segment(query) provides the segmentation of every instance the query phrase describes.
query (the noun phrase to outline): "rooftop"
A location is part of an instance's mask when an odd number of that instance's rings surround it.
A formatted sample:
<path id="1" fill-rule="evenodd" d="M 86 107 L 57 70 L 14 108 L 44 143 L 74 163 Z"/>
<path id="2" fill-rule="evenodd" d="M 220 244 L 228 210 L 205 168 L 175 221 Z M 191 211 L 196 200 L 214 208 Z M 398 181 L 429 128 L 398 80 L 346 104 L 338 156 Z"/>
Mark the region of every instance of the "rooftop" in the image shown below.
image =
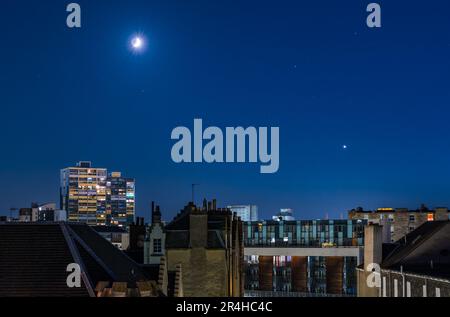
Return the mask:
<path id="1" fill-rule="evenodd" d="M 406 272 L 420 274 L 437 277 L 450 278 L 450 221 L 431 221 L 425 223 L 393 244 L 389 245 L 389 252 L 383 252 L 383 260 L 382 267 L 385 269 L 402 270 Z"/>
<path id="2" fill-rule="evenodd" d="M 152 280 L 141 267 L 100 235 L 92 228 L 84 224 L 74 223 L 0 223 L 0 253 L 2 257 L 0 263 L 0 296 L 55 296 L 59 297 L 74 296 L 95 296 L 94 290 L 100 282 L 106 282 L 110 284 L 117 282 L 123 283 L 130 288 L 136 288 L 140 282 L 145 282 Z M 69 288 L 65 282 L 70 272 L 65 271 L 70 263 L 75 263 L 79 264 L 86 277 L 82 279 L 82 284 L 80 288 Z"/>

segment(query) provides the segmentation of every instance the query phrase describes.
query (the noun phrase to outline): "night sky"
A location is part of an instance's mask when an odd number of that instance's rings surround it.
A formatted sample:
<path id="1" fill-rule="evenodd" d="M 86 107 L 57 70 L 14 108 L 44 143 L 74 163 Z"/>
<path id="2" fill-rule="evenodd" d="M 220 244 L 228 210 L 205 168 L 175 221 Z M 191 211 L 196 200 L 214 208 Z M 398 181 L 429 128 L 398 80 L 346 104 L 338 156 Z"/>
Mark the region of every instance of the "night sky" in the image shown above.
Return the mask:
<path id="1" fill-rule="evenodd" d="M 82 29 L 69 29 L 66 25 L 66 6 L 70 1 L 30 1 L 2 0 L 0 6 L 0 103 L 2 112 L 0 128 L 0 214 L 7 214 L 10 207 L 28 207 L 31 202 L 59 201 L 59 170 L 81 160 L 91 160 L 95 166 L 122 171 L 125 176 L 136 178 L 137 214 L 148 216 L 150 202 L 155 199 L 161 206 L 164 218 L 168 220 L 191 199 L 191 183 L 199 183 L 197 198 L 218 198 L 218 205 L 253 203 L 258 205 L 262 218 L 268 218 L 281 208 L 293 208 L 297 218 L 337 218 L 351 208 L 404 207 L 417 208 L 421 202 L 431 207 L 450 206 L 450 3 L 446 1 L 378 1 L 382 7 L 382 29 L 369 29 L 366 25 L 366 6 L 370 1 L 179 0 L 149 1 L 77 0 L 82 9 Z M 205 126 L 280 126 L 280 168 L 277 174 L 259 174 L 259 164 L 174 164 L 170 158 L 172 128 L 182 125 L 192 128 L 194 118 L 202 118 Z M 130 37 L 137 33 L 143 34 L 147 42 L 146 50 L 136 55 L 129 48 Z"/>

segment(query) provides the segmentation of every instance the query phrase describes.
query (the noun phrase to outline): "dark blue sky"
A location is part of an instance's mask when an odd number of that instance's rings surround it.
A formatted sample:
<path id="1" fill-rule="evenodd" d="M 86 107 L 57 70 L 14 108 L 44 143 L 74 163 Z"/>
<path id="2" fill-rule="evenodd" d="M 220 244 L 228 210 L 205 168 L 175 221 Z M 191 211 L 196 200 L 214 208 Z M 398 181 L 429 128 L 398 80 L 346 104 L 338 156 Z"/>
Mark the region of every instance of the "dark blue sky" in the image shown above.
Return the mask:
<path id="1" fill-rule="evenodd" d="M 293 207 L 298 218 L 336 217 L 359 204 L 369 209 L 384 206 L 416 208 L 422 201 L 430 206 L 450 205 L 450 88 L 450 5 L 448 1 L 382 1 L 382 29 L 368 29 L 365 23 L 367 1 L 292 1 L 182 0 L 146 1 L 78 0 L 82 8 L 82 29 L 67 29 L 65 7 L 70 1 L 26 1 L 2 0 L 0 12 L 1 47 L 0 54 L 0 103 L 2 112 L 0 128 L 0 213 L 6 214 L 10 206 L 23 207 L 34 201 L 59 201 L 59 170 L 80 160 L 91 160 L 97 166 L 122 171 L 125 175 L 136 178 L 138 215 L 148 215 L 150 201 L 155 200 L 161 205 L 165 218 L 170 219 L 190 198 L 190 183 L 200 183 L 196 197 L 217 197 L 219 205 L 249 203 L 257 204 L 264 219 L 283 207 Z M 259 164 L 177 165 L 170 160 L 171 130 L 178 125 L 192 126 L 194 118 L 203 118 L 205 125 L 230 126 L 280 126 L 280 171 L 273 175 L 259 173 Z M 136 32 L 144 33 L 149 46 L 143 54 L 133 55 L 128 46 L 129 37 Z"/>

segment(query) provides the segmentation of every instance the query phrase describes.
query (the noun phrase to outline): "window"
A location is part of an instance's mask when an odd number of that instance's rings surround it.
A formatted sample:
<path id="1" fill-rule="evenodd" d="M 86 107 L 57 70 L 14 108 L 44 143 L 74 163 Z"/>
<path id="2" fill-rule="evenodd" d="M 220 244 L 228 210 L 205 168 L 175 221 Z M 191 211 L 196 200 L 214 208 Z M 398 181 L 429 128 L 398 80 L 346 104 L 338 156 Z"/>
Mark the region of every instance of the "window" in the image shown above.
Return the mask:
<path id="1" fill-rule="evenodd" d="M 394 279 L 394 297 L 398 297 L 398 280 L 396 279 Z"/>
<path id="2" fill-rule="evenodd" d="M 162 252 L 162 246 L 161 239 L 154 239 L 153 242 L 153 253 L 157 253 L 158 254 Z"/>
<path id="3" fill-rule="evenodd" d="M 258 223 L 257 232 L 262 232 L 263 230 L 263 224 L 262 223 Z"/>
<path id="4" fill-rule="evenodd" d="M 411 214 L 410 216 L 409 214 L 409 221 L 411 222 L 415 222 L 415 215 Z"/>
<path id="5" fill-rule="evenodd" d="M 427 218 L 428 221 L 434 221 L 434 214 L 432 213 L 428 213 Z"/>

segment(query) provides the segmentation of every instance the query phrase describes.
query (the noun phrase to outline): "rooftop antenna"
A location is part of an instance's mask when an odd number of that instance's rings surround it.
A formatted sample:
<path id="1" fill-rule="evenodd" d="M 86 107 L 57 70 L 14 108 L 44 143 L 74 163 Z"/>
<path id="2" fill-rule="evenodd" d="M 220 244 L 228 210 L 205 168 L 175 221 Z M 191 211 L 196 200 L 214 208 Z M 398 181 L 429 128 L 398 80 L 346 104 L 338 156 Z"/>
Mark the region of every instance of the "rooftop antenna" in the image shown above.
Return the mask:
<path id="1" fill-rule="evenodd" d="M 201 184 L 191 184 L 192 188 L 191 186 L 192 194 L 192 203 L 195 204 L 195 186 L 199 186 Z"/>

